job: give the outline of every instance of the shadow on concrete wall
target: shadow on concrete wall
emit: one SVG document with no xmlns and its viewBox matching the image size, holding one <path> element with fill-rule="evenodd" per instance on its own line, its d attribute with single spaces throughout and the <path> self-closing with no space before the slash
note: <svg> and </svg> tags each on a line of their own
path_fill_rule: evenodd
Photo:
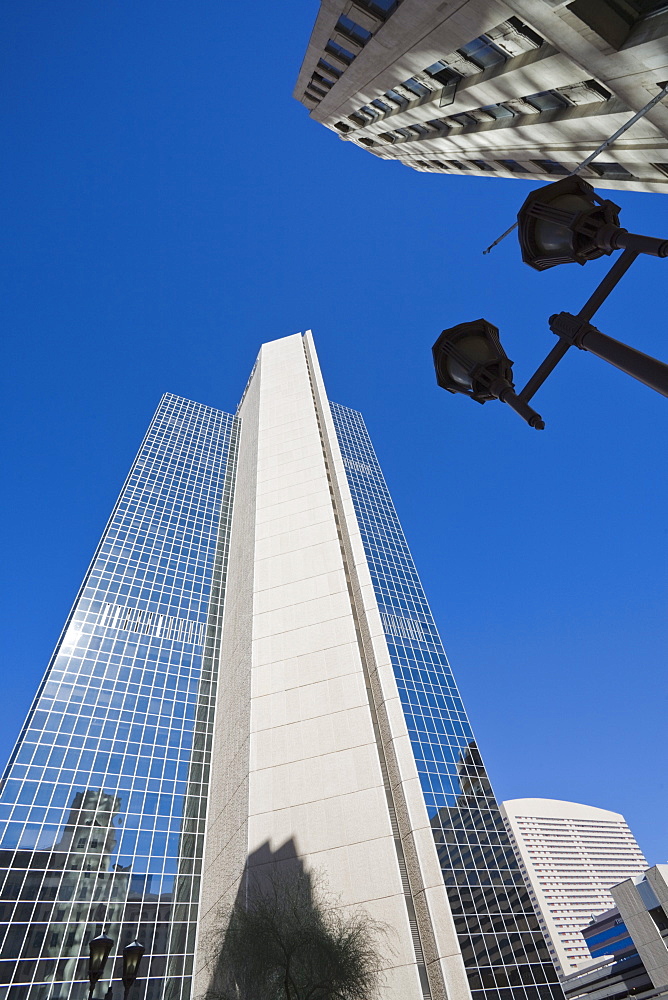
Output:
<svg viewBox="0 0 668 1000">
<path fill-rule="evenodd" d="M 298 856 L 294 840 L 290 839 L 274 851 L 268 841 L 249 855 L 227 928 L 221 931 L 218 955 L 206 995 L 207 1000 L 226 1000 L 237 997 L 241 1000 L 258 1000 L 252 991 L 257 988 L 255 980 L 258 971 L 248 949 L 254 950 L 249 940 L 247 949 L 240 948 L 240 936 L 249 932 L 243 921 L 243 915 L 249 913 L 259 916 L 258 925 L 264 920 L 270 935 L 272 918 L 277 925 L 285 927 L 307 922 L 317 912 L 318 902 L 315 896 L 313 878 Z M 257 949 L 266 945 L 266 940 L 257 941 Z"/>
<path fill-rule="evenodd" d="M 388 926 L 374 919 L 361 907 L 351 909 L 340 906 L 340 900 L 329 892 L 324 875 L 318 870 L 307 871 L 291 838 L 274 851 L 267 842 L 248 857 L 245 872 L 226 928 L 221 928 L 221 937 L 211 982 L 206 995 L 209 1000 L 330 1000 L 346 997 L 376 998 L 385 979 Z"/>
</svg>

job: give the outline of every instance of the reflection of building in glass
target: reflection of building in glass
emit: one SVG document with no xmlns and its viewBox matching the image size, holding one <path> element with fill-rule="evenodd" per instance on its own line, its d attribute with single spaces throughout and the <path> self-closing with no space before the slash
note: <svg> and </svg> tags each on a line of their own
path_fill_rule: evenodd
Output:
<svg viewBox="0 0 668 1000">
<path fill-rule="evenodd" d="M 432 826 L 443 871 L 449 899 L 472 986 L 487 989 L 545 983 L 542 977 L 552 969 L 548 951 L 521 873 L 514 855 L 476 743 L 472 741 L 463 750 L 456 766 L 461 791 L 454 805 L 440 808 L 432 818 Z"/>
<path fill-rule="evenodd" d="M 0 983 L 7 1000 L 85 1000 L 87 942 L 107 924 L 117 953 L 136 935 L 147 948 L 135 1000 L 185 1000 L 203 994 L 216 978 L 221 932 L 250 864 L 279 860 L 284 848 L 299 871 L 323 870 L 342 906 L 363 909 L 392 929 L 391 947 L 384 952 L 385 1000 L 558 1000 L 562 995 L 537 925 L 429 607 L 360 414 L 328 401 L 311 336 L 297 335 L 263 346 L 235 417 L 168 394 L 163 398 L 121 494 L 5 775 L 0 801 L 4 894 L 0 898 L 4 950 L 0 954 Z M 118 957 L 106 975 L 120 976 Z"/>
<path fill-rule="evenodd" d="M 123 904 L 126 898 L 129 874 L 112 862 L 117 840 L 118 829 L 113 825 L 121 804 L 119 798 L 97 790 L 89 790 L 84 793 L 76 793 L 62 836 L 53 848 L 53 855 L 62 857 L 63 875 L 56 871 L 53 888 L 56 898 L 63 902 L 65 885 L 72 892 L 70 906 L 58 905 L 57 912 L 52 912 L 51 926 L 62 925 L 57 929 L 51 930 L 47 944 L 48 957 L 62 958 L 54 968 L 53 979 L 57 982 L 67 982 L 75 978 L 77 958 L 68 956 L 79 954 L 87 948 L 86 929 L 88 922 L 99 921 L 106 925 L 111 936 L 118 936 Z M 43 885 L 43 895 L 47 898 L 48 882 L 45 878 Z M 60 884 L 55 886 L 55 880 L 60 878 Z"/>
<path fill-rule="evenodd" d="M 641 873 L 648 865 L 622 814 L 577 803 L 545 799 L 517 799 L 501 803 L 501 811 L 554 961 L 562 975 L 568 975 L 581 964 L 590 960 L 590 953 L 581 932 L 593 916 L 610 908 L 614 902 L 610 890 L 619 880 Z"/>
<path fill-rule="evenodd" d="M 87 942 L 86 929 L 90 923 L 104 924 L 117 933 L 128 884 L 128 873 L 119 869 L 111 860 L 116 847 L 117 831 L 113 824 L 118 814 L 120 800 L 97 790 L 89 790 L 75 794 L 61 837 L 52 847 L 33 851 L 0 851 L 0 867 L 9 869 L 3 892 L 2 917 L 13 916 L 2 950 L 3 959 L 22 952 L 25 961 L 39 957 L 43 960 L 44 979 L 48 982 L 65 983 L 75 978 L 77 959 Z"/>
</svg>

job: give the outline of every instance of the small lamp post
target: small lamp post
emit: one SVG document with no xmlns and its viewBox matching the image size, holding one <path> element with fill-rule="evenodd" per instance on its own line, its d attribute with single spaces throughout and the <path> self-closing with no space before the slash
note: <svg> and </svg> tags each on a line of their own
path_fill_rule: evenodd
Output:
<svg viewBox="0 0 668 1000">
<path fill-rule="evenodd" d="M 144 947 L 136 938 L 132 943 L 126 946 L 123 951 L 123 972 L 122 979 L 124 987 L 124 998 L 127 1000 L 128 994 L 137 977 L 140 961 L 145 951 Z"/>
</svg>

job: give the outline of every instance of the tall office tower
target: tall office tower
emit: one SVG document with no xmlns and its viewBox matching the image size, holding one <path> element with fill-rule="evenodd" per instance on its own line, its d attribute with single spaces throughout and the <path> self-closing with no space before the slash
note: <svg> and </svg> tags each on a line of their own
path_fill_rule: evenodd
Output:
<svg viewBox="0 0 668 1000">
<path fill-rule="evenodd" d="M 0 856 L 6 875 L 1 914 L 9 930 L 0 968 L 6 1000 L 84 1000 L 87 942 L 106 925 L 116 953 L 136 935 L 147 948 L 134 1000 L 186 1000 L 220 984 L 225 931 L 234 901 L 246 899 L 265 871 L 321 873 L 344 908 L 362 908 L 389 928 L 379 943 L 385 972 L 382 1000 L 560 1000 L 561 990 L 406 543 L 360 414 L 327 400 L 311 336 L 295 335 L 263 346 L 235 417 L 173 396 L 164 397 L 115 509 L 10 764 L 0 802 L 9 822 Z M 117 959 L 98 988 L 101 996 L 119 969 Z"/>
<path fill-rule="evenodd" d="M 550 799 L 517 799 L 501 803 L 501 811 L 549 946 L 552 959 L 563 976 L 568 975 L 592 957 L 580 931 L 594 916 L 616 906 L 610 888 L 622 880 L 643 873 L 648 864 L 622 815 L 596 807 Z"/>
<path fill-rule="evenodd" d="M 315 120 L 382 159 L 396 160 L 419 171 L 520 177 L 551 181 L 572 170 L 658 93 L 658 84 L 668 80 L 668 3 L 664 0 L 470 0 L 455 4 L 436 0 L 322 0 L 294 93 Z M 664 192 L 668 190 L 668 101 L 659 104 L 580 174 L 595 186 Z"/>
<path fill-rule="evenodd" d="M 0 941 L 0 996 L 9 1000 L 62 1000 L 86 997 L 88 941 L 105 927 L 116 943 L 115 956 L 138 932 L 150 956 L 143 969 L 151 977 L 145 997 L 159 997 L 166 974 L 174 985 L 173 997 L 187 996 L 193 958 L 207 784 L 221 586 L 230 511 L 235 429 L 234 416 L 167 394 L 158 408 L 103 535 L 10 760 L 0 791 Z"/>
</svg>

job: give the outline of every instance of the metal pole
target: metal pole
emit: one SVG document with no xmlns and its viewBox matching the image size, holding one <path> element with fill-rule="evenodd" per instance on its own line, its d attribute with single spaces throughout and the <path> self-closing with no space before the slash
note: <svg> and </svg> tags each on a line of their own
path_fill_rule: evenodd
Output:
<svg viewBox="0 0 668 1000">
<path fill-rule="evenodd" d="M 668 94 L 668 81 L 657 84 L 661 89 L 658 95 L 653 98 L 611 136 L 607 139 L 566 176 L 572 176 L 588 165 L 639 120 L 643 117 Z M 515 223 L 483 251 L 483 255 L 489 254 L 491 250 L 517 228 L 519 222 Z"/>
<path fill-rule="evenodd" d="M 518 223 L 517 221 L 499 237 L 489 246 L 483 251 L 483 255 L 489 254 L 493 248 L 514 231 L 518 227 Z"/>
<path fill-rule="evenodd" d="M 668 94 L 668 81 L 657 84 L 661 89 L 659 93 L 611 136 L 603 143 L 574 170 L 572 174 L 576 173 L 581 169 L 589 165 L 589 163 L 608 147 L 631 127 L 641 118 L 645 116 L 648 112 Z"/>
<path fill-rule="evenodd" d="M 532 397 L 551 373 L 568 350 L 571 344 L 561 338 L 544 360 L 525 386 L 518 395 L 519 399 L 526 402 Z"/>
<path fill-rule="evenodd" d="M 506 378 L 501 377 L 491 381 L 488 387 L 489 393 L 507 404 L 513 409 L 531 426 L 537 429 L 544 429 L 545 424 L 540 415 L 528 405 L 526 401 L 515 393 L 513 386 Z"/>
<path fill-rule="evenodd" d="M 552 331 L 569 344 L 592 353 L 645 384 L 663 395 L 668 397 L 668 365 L 604 334 L 582 317 L 563 312 L 550 317 L 549 324 Z"/>
<path fill-rule="evenodd" d="M 589 351 L 663 395 L 668 397 L 668 365 L 610 337 L 591 326 L 583 334 L 581 338 L 582 349 Z"/>
<path fill-rule="evenodd" d="M 578 317 L 584 321 L 589 321 L 611 292 L 638 256 L 639 251 L 629 248 L 618 258 L 578 313 Z"/>
<path fill-rule="evenodd" d="M 668 240 L 640 235 L 622 230 L 614 236 L 612 241 L 615 245 L 615 249 L 622 248 L 634 250 L 637 253 L 642 253 L 662 258 L 668 257 Z"/>
<path fill-rule="evenodd" d="M 501 392 L 498 398 L 513 409 L 532 427 L 536 429 L 545 429 L 545 423 L 540 415 L 535 411 L 518 395 L 511 389 L 506 389 Z"/>
</svg>

